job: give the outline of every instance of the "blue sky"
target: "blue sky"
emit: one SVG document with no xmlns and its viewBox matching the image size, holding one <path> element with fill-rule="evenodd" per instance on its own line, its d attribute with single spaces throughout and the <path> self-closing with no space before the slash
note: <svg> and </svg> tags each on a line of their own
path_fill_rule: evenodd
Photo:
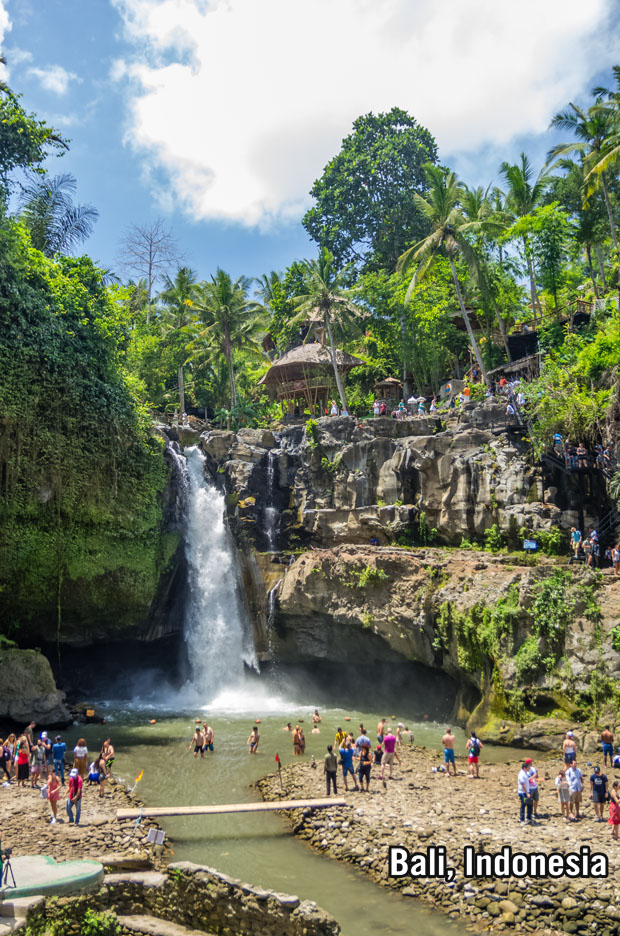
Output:
<svg viewBox="0 0 620 936">
<path fill-rule="evenodd" d="M 204 278 L 220 266 L 234 274 L 258 275 L 315 252 L 298 221 L 308 203 L 308 190 L 358 114 L 403 106 L 438 137 L 441 158 L 471 184 L 489 184 L 503 159 L 514 160 L 523 148 L 539 164 L 553 140 L 546 130 L 550 116 L 571 99 L 583 99 L 592 84 L 609 82 L 619 38 L 612 0 L 524 0 L 499 4 L 488 0 L 185 0 L 0 0 L 0 31 L 12 88 L 24 94 L 24 105 L 55 125 L 71 140 L 71 152 L 49 164 L 50 172 L 72 172 L 78 180 L 78 199 L 97 206 L 101 216 L 87 249 L 102 265 L 114 268 L 125 227 L 161 216 L 172 226 L 190 265 Z"/>
</svg>

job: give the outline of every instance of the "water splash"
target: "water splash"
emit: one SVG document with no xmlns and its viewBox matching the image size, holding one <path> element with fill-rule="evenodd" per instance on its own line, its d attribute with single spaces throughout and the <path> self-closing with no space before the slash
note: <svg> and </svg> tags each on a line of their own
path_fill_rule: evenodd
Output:
<svg viewBox="0 0 620 936">
<path fill-rule="evenodd" d="M 188 593 L 185 616 L 185 638 L 192 675 L 186 689 L 204 704 L 227 688 L 243 681 L 244 665 L 258 668 L 250 633 L 242 614 L 233 545 L 225 521 L 225 496 L 206 480 L 204 470 L 205 457 L 196 446 L 185 450 L 188 485 L 185 532 L 185 551 L 188 567 Z"/>
</svg>

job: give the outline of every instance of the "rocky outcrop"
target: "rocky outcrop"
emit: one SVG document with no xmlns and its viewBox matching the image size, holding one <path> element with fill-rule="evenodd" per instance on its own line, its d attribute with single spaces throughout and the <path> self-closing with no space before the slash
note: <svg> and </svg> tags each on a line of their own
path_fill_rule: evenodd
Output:
<svg viewBox="0 0 620 936">
<path fill-rule="evenodd" d="M 620 600 L 610 578 L 601 583 L 596 576 L 580 570 L 579 579 L 547 559 L 540 558 L 537 565 L 518 565 L 513 557 L 472 551 L 416 550 L 343 546 L 328 550 L 314 549 L 299 556 L 286 570 L 277 591 L 277 604 L 272 623 L 271 648 L 280 661 L 290 663 L 327 661 L 332 664 L 357 664 L 378 661 L 408 661 L 451 677 L 456 688 L 453 715 L 462 723 L 485 730 L 495 741 L 539 747 L 536 731 L 523 726 L 523 719 L 552 713 L 579 719 L 579 707 L 590 700 L 602 708 L 612 697 L 599 687 L 620 679 L 620 654 L 614 647 L 613 631 L 620 616 Z M 548 619 L 549 630 L 562 626 L 562 634 L 546 636 L 547 619 L 533 606 L 549 576 L 556 576 L 557 590 L 549 600 L 568 609 L 566 616 Z"/>
<path fill-rule="evenodd" d="M 469 404 L 457 418 L 396 421 L 385 419 L 358 421 L 352 417 L 324 418 L 274 433 L 267 430 L 207 431 L 200 440 L 213 478 L 227 491 L 230 516 L 238 536 L 261 550 L 270 549 L 266 529 L 270 508 L 280 514 L 277 549 L 307 544 L 331 546 L 341 543 L 365 544 L 375 537 L 381 544 L 398 542 L 410 545 L 434 539 L 438 544 L 459 545 L 463 538 L 480 541 L 493 524 L 516 545 L 524 530 L 534 534 L 557 525 L 563 529 L 575 522 L 576 516 L 545 500 L 540 469 L 531 467 L 529 446 L 521 431 L 509 433 L 505 426 L 502 406 Z"/>
<path fill-rule="evenodd" d="M 48 728 L 64 727 L 72 722 L 71 714 L 65 704 L 65 693 L 57 689 L 49 662 L 42 654 L 34 650 L 21 650 L 12 648 L 0 650 L 0 719 L 22 727 L 32 720 Z"/>
</svg>

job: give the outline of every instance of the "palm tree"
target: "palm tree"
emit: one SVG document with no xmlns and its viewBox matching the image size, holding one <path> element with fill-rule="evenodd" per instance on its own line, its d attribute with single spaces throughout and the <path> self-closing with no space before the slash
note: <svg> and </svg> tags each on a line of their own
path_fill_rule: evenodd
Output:
<svg viewBox="0 0 620 936">
<path fill-rule="evenodd" d="M 587 204 L 592 191 L 600 184 L 607 213 L 612 241 L 617 248 L 616 230 L 610 198 L 607 179 L 604 169 L 594 170 L 593 175 L 589 170 L 601 164 L 601 157 L 609 146 L 612 125 L 611 112 L 602 107 L 602 97 L 598 97 L 594 105 L 585 111 L 571 102 L 568 109 L 555 115 L 549 127 L 572 132 L 576 138 L 573 142 L 555 145 L 548 154 L 548 161 L 577 152 L 581 157 L 588 176 L 584 178 L 584 204 Z M 588 186 L 587 177 L 591 182 Z"/>
<path fill-rule="evenodd" d="M 336 346 L 334 340 L 334 325 L 343 330 L 355 317 L 362 317 L 366 314 L 353 301 L 353 291 L 345 286 L 345 281 L 349 267 L 339 271 L 335 271 L 333 254 L 326 248 L 321 246 L 317 260 L 305 260 L 304 265 L 307 275 L 307 293 L 294 298 L 293 302 L 299 311 L 291 322 L 301 321 L 318 313 L 328 338 L 333 371 L 342 407 L 347 411 L 347 403 L 344 385 L 338 366 Z"/>
<path fill-rule="evenodd" d="M 418 194 L 414 195 L 417 207 L 432 227 L 431 233 L 402 254 L 397 263 L 397 270 L 405 274 L 415 264 L 415 270 L 406 295 L 408 301 L 417 283 L 429 270 L 437 255 L 444 255 L 448 258 L 461 314 L 466 327 L 472 348 L 485 383 L 489 383 L 486 371 L 464 302 L 462 290 L 457 273 L 455 260 L 458 255 L 462 256 L 470 269 L 475 270 L 478 265 L 473 248 L 465 236 L 468 230 L 472 230 L 472 224 L 465 220 L 459 206 L 464 191 L 455 174 L 428 163 L 426 169 L 429 190 L 428 201 Z"/>
<path fill-rule="evenodd" d="M 180 267 L 173 280 L 166 275 L 163 290 L 158 297 L 163 306 L 161 314 L 161 328 L 165 339 L 174 345 L 178 364 L 177 376 L 179 399 L 179 424 L 181 424 L 185 407 L 184 367 L 187 361 L 187 350 L 195 327 L 196 319 L 193 302 L 197 289 L 194 271 L 187 267 Z"/>
<path fill-rule="evenodd" d="M 86 240 L 91 234 L 99 215 L 97 209 L 90 205 L 74 205 L 73 196 L 76 190 L 76 180 L 71 174 L 63 174 L 49 179 L 45 177 L 36 179 L 24 187 L 20 201 L 20 217 L 29 229 L 33 246 L 49 257 L 57 253 L 69 253 L 79 244 Z"/>
<path fill-rule="evenodd" d="M 499 169 L 508 186 L 508 191 L 506 197 L 506 206 L 515 218 L 520 218 L 530 214 L 541 202 L 547 182 L 547 176 L 542 170 L 534 180 L 534 171 L 528 158 L 525 153 L 521 153 L 520 163 L 511 165 L 504 161 Z M 534 268 L 528 237 L 526 233 L 522 237 L 523 248 L 529 274 L 531 301 L 535 324 L 537 312 L 542 312 L 536 286 Z"/>
<path fill-rule="evenodd" d="M 282 285 L 282 280 L 280 275 L 277 271 L 272 271 L 268 274 L 263 274 L 254 280 L 257 286 L 255 295 L 261 299 L 264 306 L 271 307 L 276 297 L 276 289 Z"/>
<path fill-rule="evenodd" d="M 472 233 L 478 261 L 473 271 L 475 280 L 483 297 L 493 308 L 508 360 L 512 360 L 508 342 L 506 323 L 499 309 L 491 282 L 492 278 L 488 262 L 489 256 L 488 242 L 496 242 L 497 237 L 508 225 L 508 217 L 506 213 L 495 206 L 490 197 L 490 186 L 485 190 L 481 187 L 473 188 L 463 185 L 460 201 L 463 216 L 468 223 L 466 230 Z"/>
<path fill-rule="evenodd" d="M 235 349 L 260 358 L 264 357 L 258 339 L 264 332 L 267 311 L 263 305 L 247 297 L 252 280 L 242 276 L 233 282 L 229 274 L 219 268 L 209 282 L 201 283 L 197 288 L 194 301 L 194 309 L 199 315 L 204 326 L 197 337 L 202 341 L 206 341 L 224 355 L 228 367 L 230 390 L 230 405 L 232 410 L 237 402 L 237 392 L 233 357 Z"/>
</svg>

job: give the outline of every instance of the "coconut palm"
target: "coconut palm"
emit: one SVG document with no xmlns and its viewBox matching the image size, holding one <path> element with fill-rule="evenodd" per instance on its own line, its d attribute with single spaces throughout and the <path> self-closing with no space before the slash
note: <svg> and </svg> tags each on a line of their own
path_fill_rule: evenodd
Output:
<svg viewBox="0 0 620 936">
<path fill-rule="evenodd" d="M 185 391 L 184 368 L 188 358 L 188 346 L 195 330 L 196 318 L 193 301 L 196 294 L 196 280 L 194 271 L 187 267 L 180 267 L 173 280 L 166 275 L 163 289 L 158 298 L 162 307 L 160 317 L 162 333 L 166 341 L 173 345 L 177 362 L 177 372 L 179 403 L 179 424 L 181 423 L 185 409 Z"/>
<path fill-rule="evenodd" d="M 234 351 L 241 351 L 261 359 L 263 354 L 259 339 L 264 334 L 267 312 L 263 305 L 250 299 L 248 295 L 252 280 L 242 276 L 233 282 L 229 274 L 219 268 L 209 282 L 201 283 L 196 290 L 193 303 L 203 325 L 198 336 L 198 341 L 206 342 L 225 357 L 229 373 L 230 403 L 231 410 L 237 402 L 237 391 L 234 367 Z"/>
<path fill-rule="evenodd" d="M 587 173 L 584 179 L 584 203 L 587 204 L 592 191 L 600 186 L 607 213 L 612 242 L 617 248 L 617 237 L 606 173 L 602 167 L 599 171 L 589 171 L 600 164 L 602 159 L 610 148 L 613 120 L 612 111 L 601 106 L 603 101 L 601 97 L 586 111 L 571 103 L 567 109 L 555 115 L 549 127 L 572 132 L 576 139 L 571 142 L 559 144 L 552 148 L 548 155 L 548 162 L 574 153 L 580 155 Z"/>
<path fill-rule="evenodd" d="M 470 343 L 485 383 L 489 383 L 486 371 L 464 302 L 463 293 L 456 269 L 456 257 L 461 256 L 472 271 L 479 267 L 473 248 L 466 236 L 468 231 L 473 231 L 484 222 L 480 221 L 473 224 L 465 219 L 460 207 L 464 190 L 456 175 L 431 164 L 427 164 L 426 169 L 429 191 L 427 200 L 415 193 L 416 205 L 432 227 L 431 233 L 402 254 L 397 263 L 397 270 L 404 274 L 416 267 L 405 298 L 408 302 L 416 285 L 429 270 L 437 256 L 445 255 L 449 262 L 461 314 L 466 327 Z"/>
<path fill-rule="evenodd" d="M 50 178 L 44 177 L 36 179 L 24 187 L 20 201 L 20 217 L 29 229 L 33 246 L 49 257 L 57 253 L 70 253 L 79 244 L 88 239 L 99 216 L 97 209 L 90 205 L 75 205 L 73 199 L 76 189 L 76 179 L 68 173 Z"/>
<path fill-rule="evenodd" d="M 343 331 L 355 319 L 365 316 L 365 312 L 353 302 L 354 292 L 345 283 L 349 267 L 336 271 L 334 264 L 334 257 L 327 248 L 321 247 L 318 259 L 303 261 L 307 277 L 307 293 L 294 298 L 293 302 L 298 310 L 291 322 L 303 321 L 309 318 L 318 316 L 328 337 L 333 371 L 342 407 L 348 410 L 344 384 L 338 367 L 336 348 L 334 337 L 334 326 Z"/>
<path fill-rule="evenodd" d="M 491 199 L 490 186 L 485 190 L 481 187 L 473 188 L 463 185 L 460 201 L 462 214 L 467 223 L 465 230 L 470 232 L 477 255 L 477 263 L 472 272 L 484 300 L 493 307 L 503 344 L 509 361 L 511 360 L 506 323 L 499 309 L 493 289 L 489 257 L 490 252 L 489 245 L 494 243 L 509 224 L 509 218 L 505 211 L 498 208 Z"/>
<path fill-rule="evenodd" d="M 548 179 L 547 175 L 542 170 L 534 179 L 534 169 L 525 153 L 521 153 L 520 162 L 512 165 L 504 161 L 499 169 L 508 187 L 506 195 L 506 208 L 516 218 L 521 218 L 532 213 L 542 200 Z M 523 248 L 528 270 L 530 285 L 531 303 L 535 321 L 537 312 L 543 313 L 541 307 L 536 286 L 534 268 L 528 235 L 523 233 L 522 240 Z"/>
</svg>

